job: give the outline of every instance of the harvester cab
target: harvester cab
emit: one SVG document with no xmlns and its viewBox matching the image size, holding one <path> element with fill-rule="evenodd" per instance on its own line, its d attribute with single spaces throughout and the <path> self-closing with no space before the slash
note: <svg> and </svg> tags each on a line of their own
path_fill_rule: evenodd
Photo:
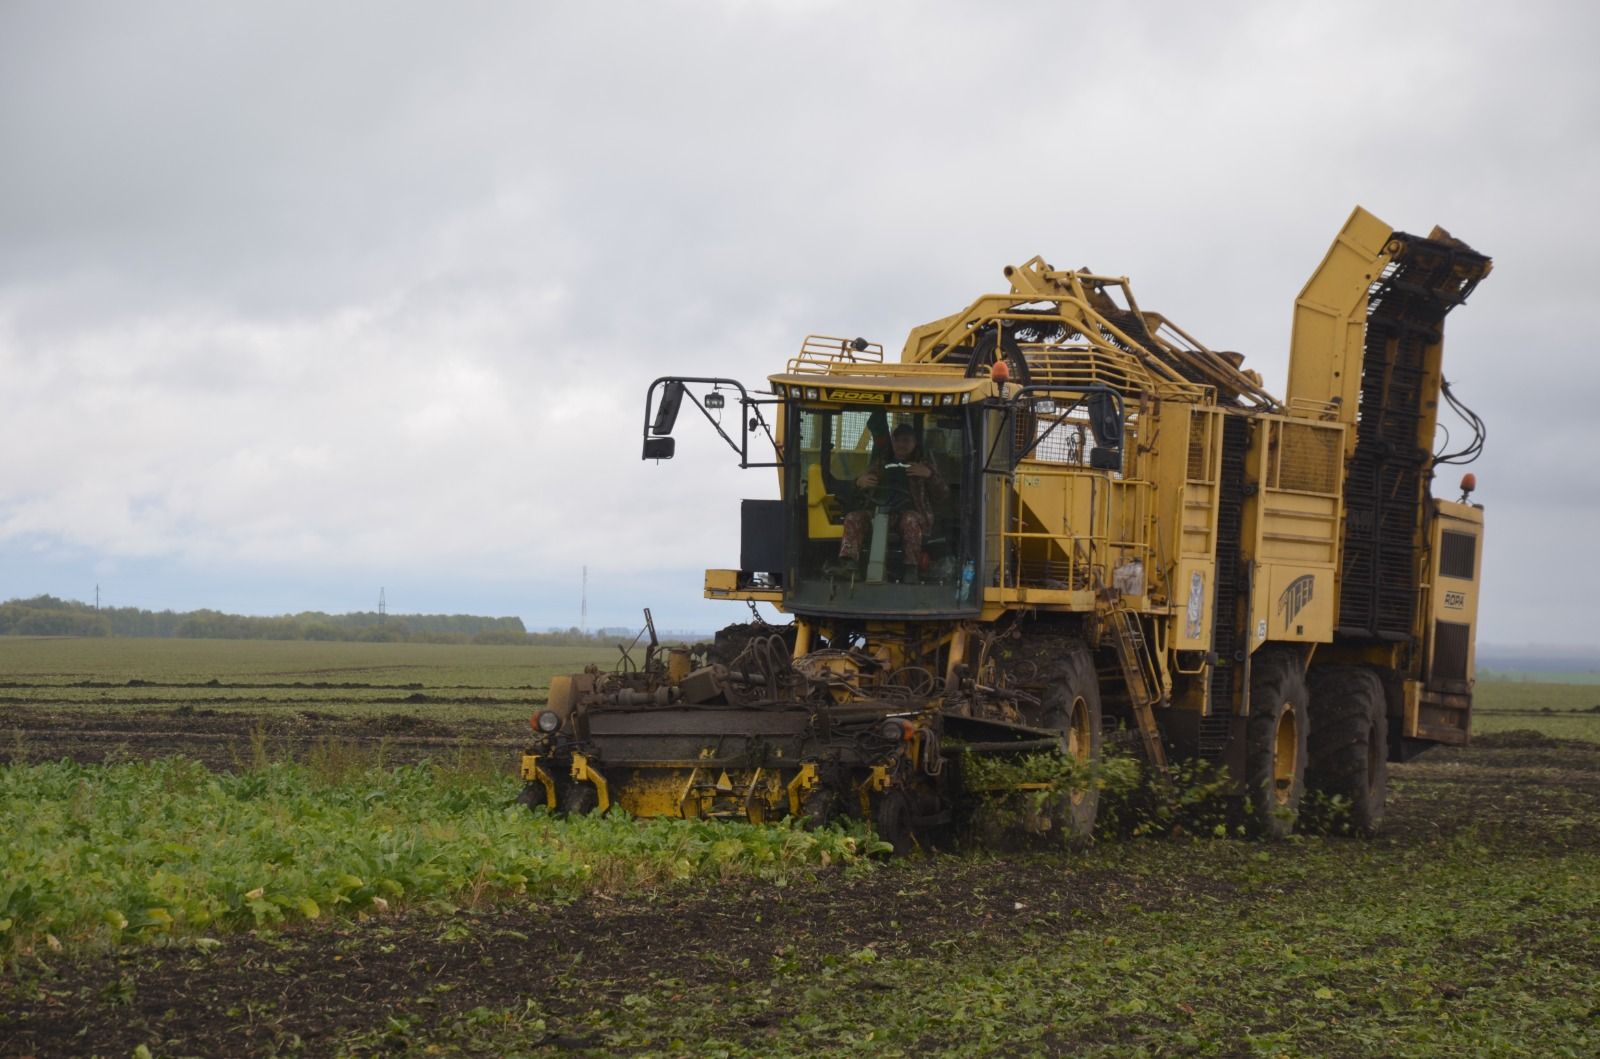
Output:
<svg viewBox="0 0 1600 1059">
<path fill-rule="evenodd" d="M 679 412 L 695 406 L 746 467 L 776 470 L 780 499 L 743 501 L 739 566 L 706 571 L 705 596 L 776 606 L 793 624 L 730 626 L 709 643 L 648 652 L 647 665 L 557 678 L 523 761 L 526 801 L 562 811 L 622 808 L 640 815 L 870 819 L 897 850 L 928 843 L 982 807 L 1010 802 L 1028 832 L 1083 840 L 1096 822 L 1096 768 L 1104 735 L 1120 730 L 1150 770 L 1177 758 L 1205 760 L 1232 776 L 1244 826 L 1269 837 L 1290 831 L 1307 784 L 1348 800 L 1361 829 L 1381 822 L 1387 760 L 1467 739 L 1483 509 L 1430 496 L 1436 464 L 1469 461 L 1481 446 L 1482 426 L 1442 381 L 1443 319 L 1489 271 L 1490 260 L 1438 229 L 1425 238 L 1397 232 L 1357 207 L 1296 303 L 1287 400 L 1275 398 L 1239 354 L 1211 349 L 1136 300 L 1126 278 L 1055 269 L 1040 257 L 1004 270 L 1010 288 L 911 331 L 896 362 L 869 340 L 814 336 L 760 389 L 724 377 L 657 378 L 646 395 L 643 457 L 671 459 Z M 1457 410 L 1479 439 L 1459 454 L 1432 453 L 1439 407 Z"/>
</svg>

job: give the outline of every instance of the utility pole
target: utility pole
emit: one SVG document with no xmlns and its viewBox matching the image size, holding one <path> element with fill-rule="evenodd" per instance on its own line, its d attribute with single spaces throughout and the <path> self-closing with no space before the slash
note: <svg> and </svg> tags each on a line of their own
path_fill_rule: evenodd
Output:
<svg viewBox="0 0 1600 1059">
<path fill-rule="evenodd" d="M 386 623 L 386 606 L 385 589 L 380 586 L 380 593 L 378 605 L 378 623 L 381 625 Z"/>
<path fill-rule="evenodd" d="M 582 566 L 582 587 L 580 617 L 580 631 L 586 636 L 588 631 L 587 624 L 587 566 Z"/>
<path fill-rule="evenodd" d="M 95 609 L 97 613 L 100 608 L 100 587 L 98 582 L 95 587 Z"/>
</svg>

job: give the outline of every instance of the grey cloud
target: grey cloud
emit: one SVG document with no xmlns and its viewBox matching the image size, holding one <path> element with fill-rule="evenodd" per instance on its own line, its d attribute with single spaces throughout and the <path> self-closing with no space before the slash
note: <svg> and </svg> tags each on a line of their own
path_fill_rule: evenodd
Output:
<svg viewBox="0 0 1600 1059">
<path fill-rule="evenodd" d="M 1354 201 L 1411 231 L 1441 223 L 1497 258 L 1497 271 L 1450 323 L 1448 373 L 1492 428 L 1482 499 L 1587 514 L 1600 480 L 1573 452 L 1593 444 L 1587 310 L 1593 299 L 1600 86 L 1587 53 L 1600 16 L 1577 2 L 1464 11 L 1457 5 L 1070 5 L 727 3 L 603 5 L 7 4 L 0 13 L 0 372 L 15 412 L 0 420 L 0 442 L 33 458 L 0 468 L 0 553 L 42 547 L 219 569 L 233 562 L 312 580 L 328 569 L 422 567 L 463 584 L 462 606 L 507 570 L 686 571 L 734 558 L 738 497 L 773 493 L 771 475 L 734 472 L 713 439 L 687 438 L 676 465 L 640 466 L 635 433 L 648 380 L 675 369 L 758 379 L 779 368 L 807 332 L 863 333 L 896 348 L 905 330 L 1001 285 L 1000 267 L 1032 256 L 1132 276 L 1138 295 L 1216 347 L 1239 349 L 1280 388 L 1293 298 Z M 1507 516 L 1488 560 L 1512 568 L 1530 524 Z M 1511 581 L 1498 622 L 1512 629 L 1543 602 Z"/>
</svg>

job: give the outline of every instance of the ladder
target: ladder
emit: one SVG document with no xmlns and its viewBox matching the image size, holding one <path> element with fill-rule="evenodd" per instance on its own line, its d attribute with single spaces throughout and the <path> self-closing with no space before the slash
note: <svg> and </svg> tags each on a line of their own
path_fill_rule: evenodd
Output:
<svg viewBox="0 0 1600 1059">
<path fill-rule="evenodd" d="M 1162 700 L 1162 685 L 1137 614 L 1125 607 L 1115 607 L 1106 613 L 1114 646 L 1146 757 L 1158 771 L 1166 768 L 1165 752 L 1152 708 Z"/>
</svg>

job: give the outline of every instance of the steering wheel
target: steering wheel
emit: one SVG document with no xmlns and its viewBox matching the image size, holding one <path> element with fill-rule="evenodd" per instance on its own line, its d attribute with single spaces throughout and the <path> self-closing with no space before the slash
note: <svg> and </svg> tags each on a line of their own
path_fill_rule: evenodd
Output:
<svg viewBox="0 0 1600 1059">
<path fill-rule="evenodd" d="M 874 486 L 858 487 L 858 493 L 875 507 L 896 509 L 910 505 L 912 498 L 907 471 L 912 465 L 908 463 L 888 463 L 878 470 L 879 481 Z"/>
<path fill-rule="evenodd" d="M 909 487 L 882 483 L 861 489 L 858 493 L 875 507 L 895 509 L 910 505 L 912 499 Z"/>
</svg>

